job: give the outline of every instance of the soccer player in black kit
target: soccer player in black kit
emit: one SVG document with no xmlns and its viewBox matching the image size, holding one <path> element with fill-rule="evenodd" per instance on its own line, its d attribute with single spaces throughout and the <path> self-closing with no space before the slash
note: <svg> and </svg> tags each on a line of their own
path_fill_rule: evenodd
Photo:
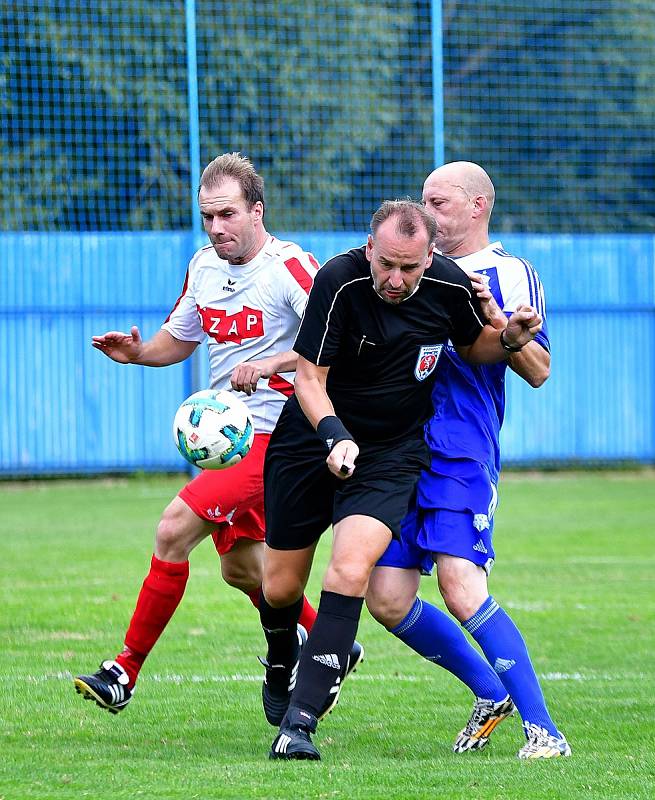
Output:
<svg viewBox="0 0 655 800">
<path fill-rule="evenodd" d="M 299 354 L 294 395 L 286 403 L 270 441 L 265 464 L 266 544 L 261 619 L 268 645 L 267 669 L 283 666 L 289 671 L 290 704 L 270 751 L 270 758 L 319 760 L 321 755 L 310 738 L 319 720 L 335 705 L 348 663 L 371 570 L 399 528 L 420 471 L 430 463 L 422 426 L 432 414 L 431 391 L 440 350 L 450 338 L 461 356 L 474 363 L 497 363 L 535 337 L 542 320 L 533 307 L 519 307 L 501 334 L 485 322 L 467 275 L 449 259 L 434 254 L 436 223 L 420 204 L 407 201 L 385 201 L 372 217 L 367 245 L 332 258 L 318 272 L 293 350 Z M 334 535 L 331 559 L 324 578 L 317 619 L 300 656 L 296 626 L 316 544 L 331 523 Z M 262 689 L 267 706 L 267 682 Z"/>
</svg>

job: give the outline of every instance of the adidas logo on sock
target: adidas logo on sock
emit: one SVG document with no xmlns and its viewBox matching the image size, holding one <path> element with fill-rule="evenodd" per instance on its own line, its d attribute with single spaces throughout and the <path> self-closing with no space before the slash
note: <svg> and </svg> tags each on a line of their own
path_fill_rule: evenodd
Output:
<svg viewBox="0 0 655 800">
<path fill-rule="evenodd" d="M 499 657 L 495 660 L 494 665 L 494 669 L 497 674 L 503 673 L 507 671 L 512 668 L 516 664 L 515 660 L 511 659 L 504 659 Z"/>
<path fill-rule="evenodd" d="M 333 654 L 326 654 L 316 655 L 312 656 L 313 660 L 335 670 L 341 670 L 341 666 L 337 654 L 331 653 Z"/>
</svg>

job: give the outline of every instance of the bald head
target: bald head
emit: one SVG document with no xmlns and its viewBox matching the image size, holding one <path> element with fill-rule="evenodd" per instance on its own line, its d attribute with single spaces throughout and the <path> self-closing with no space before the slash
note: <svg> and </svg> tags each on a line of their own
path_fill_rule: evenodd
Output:
<svg viewBox="0 0 655 800">
<path fill-rule="evenodd" d="M 427 211 L 436 219 L 438 230 L 436 246 L 444 255 L 457 256 L 467 255 L 482 249 L 489 243 L 488 236 L 489 221 L 495 198 L 494 186 L 486 171 L 476 163 L 464 161 L 446 163 L 430 173 L 425 181 L 423 189 L 423 201 Z"/>
<path fill-rule="evenodd" d="M 424 185 L 441 182 L 448 184 L 455 188 L 459 188 L 470 198 L 480 195 L 486 197 L 488 205 L 488 215 L 490 216 L 495 198 L 495 192 L 493 184 L 487 172 L 476 163 L 464 161 L 446 163 L 433 171 L 426 179 Z"/>
</svg>

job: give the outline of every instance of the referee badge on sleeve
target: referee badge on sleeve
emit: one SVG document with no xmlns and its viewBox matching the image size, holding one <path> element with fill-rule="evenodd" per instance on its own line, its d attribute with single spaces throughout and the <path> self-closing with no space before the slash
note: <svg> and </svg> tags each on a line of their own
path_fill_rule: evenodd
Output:
<svg viewBox="0 0 655 800">
<path fill-rule="evenodd" d="M 423 381 L 435 370 L 443 347 L 443 343 L 436 345 L 425 345 L 420 348 L 414 373 L 418 381 Z"/>
</svg>

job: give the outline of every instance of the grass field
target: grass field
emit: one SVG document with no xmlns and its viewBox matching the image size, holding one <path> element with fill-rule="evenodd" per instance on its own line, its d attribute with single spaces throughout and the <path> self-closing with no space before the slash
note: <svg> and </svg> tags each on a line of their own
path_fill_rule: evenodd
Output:
<svg viewBox="0 0 655 800">
<path fill-rule="evenodd" d="M 320 726 L 316 740 L 324 760 L 319 763 L 269 763 L 267 753 L 274 731 L 265 723 L 260 705 L 262 637 L 257 616 L 246 598 L 220 583 L 217 557 L 207 541 L 191 557 L 191 580 L 179 611 L 144 667 L 136 696 L 127 710 L 114 717 L 74 693 L 71 675 L 95 670 L 101 659 L 116 654 L 149 560 L 156 520 L 182 478 L 143 478 L 110 482 L 62 482 L 0 485 L 2 554 L 0 679 L 1 697 L 0 800 L 31 798 L 347 798 L 497 798 L 501 800 L 652 798 L 655 794 L 655 688 L 653 664 L 655 636 L 655 476 L 649 472 L 508 477 L 503 481 L 496 533 L 497 563 L 492 580 L 493 593 L 523 629 L 553 715 L 573 746 L 573 758 L 531 763 L 519 762 L 515 755 L 523 740 L 517 718 L 499 727 L 485 752 L 453 755 L 450 744 L 470 713 L 471 694 L 446 673 L 413 654 L 364 614 L 358 637 L 367 647 L 367 660 L 345 687 L 338 709 Z M 316 601 L 328 543 L 325 536 L 308 595 Z M 421 589 L 425 599 L 437 600 L 435 582 L 426 578 Z"/>
</svg>

